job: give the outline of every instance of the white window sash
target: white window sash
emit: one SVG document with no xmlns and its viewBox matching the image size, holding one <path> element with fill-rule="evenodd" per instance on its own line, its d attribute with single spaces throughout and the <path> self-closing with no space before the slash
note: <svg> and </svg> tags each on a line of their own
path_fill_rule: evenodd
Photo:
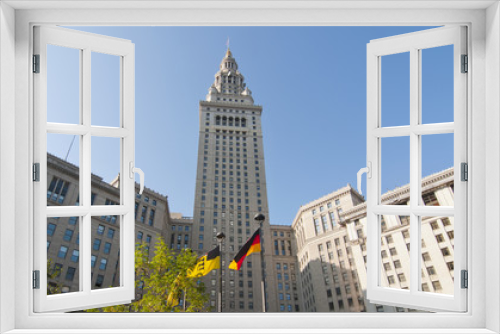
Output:
<svg viewBox="0 0 500 334">
<path fill-rule="evenodd" d="M 34 270 L 40 271 L 40 289 L 34 289 L 34 312 L 69 311 L 130 302 L 134 297 L 135 286 L 134 263 L 134 199 L 135 185 L 130 170 L 133 166 L 134 158 L 134 45 L 130 41 L 55 27 L 38 26 L 34 28 L 34 54 L 40 54 L 40 73 L 34 74 L 34 162 L 40 163 L 40 182 L 34 182 Z M 80 50 L 80 124 L 69 124 L 47 123 L 47 48 L 49 44 Z M 79 280 L 80 288 L 78 292 L 51 295 L 47 295 L 47 217 L 73 217 L 80 217 L 79 229 L 80 237 Z M 80 206 L 47 206 L 47 133 L 78 135 L 80 139 L 80 163 L 79 190 Z M 117 129 L 91 125 L 91 52 L 120 56 L 120 125 Z M 120 219 L 120 287 L 91 290 L 91 216 L 118 215 Z M 106 206 L 91 205 L 91 136 L 115 137 L 120 139 L 120 205 Z"/>
<path fill-rule="evenodd" d="M 467 290 L 461 288 L 460 276 L 461 270 L 467 270 L 466 253 L 467 190 L 466 183 L 460 180 L 460 164 L 467 161 L 467 75 L 461 72 L 461 54 L 467 54 L 466 43 L 466 27 L 454 26 L 433 29 L 371 41 L 367 47 L 367 160 L 372 169 L 372 177 L 367 180 L 368 260 L 367 298 L 373 303 L 428 310 L 451 311 L 466 311 Z M 421 267 L 421 246 L 420 219 L 424 216 L 453 216 L 455 232 L 454 251 L 454 295 L 431 293 L 420 291 Z M 454 123 L 421 124 L 420 102 L 421 98 L 421 50 L 446 45 L 454 45 Z M 454 207 L 427 207 L 421 205 L 421 135 L 454 133 Z M 382 287 L 379 280 L 383 269 L 380 258 L 381 250 L 381 239 L 380 218 L 382 214 L 389 215 L 410 215 L 410 286 L 408 290 Z M 404 126 L 382 128 L 381 123 L 381 105 L 380 101 L 381 83 L 381 56 L 410 52 L 410 125 Z M 381 139 L 395 136 L 410 136 L 410 206 L 385 205 L 381 204 Z"/>
</svg>

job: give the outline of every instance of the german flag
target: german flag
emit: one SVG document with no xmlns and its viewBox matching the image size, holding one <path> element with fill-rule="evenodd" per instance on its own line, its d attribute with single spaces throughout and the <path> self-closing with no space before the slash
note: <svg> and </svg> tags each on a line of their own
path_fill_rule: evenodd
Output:
<svg viewBox="0 0 500 334">
<path fill-rule="evenodd" d="M 236 255 L 232 262 L 231 262 L 228 269 L 238 270 L 240 269 L 246 257 L 251 254 L 255 252 L 261 252 L 260 235 L 260 227 L 253 235 L 245 244 Z"/>
<path fill-rule="evenodd" d="M 195 266 L 192 270 L 188 270 L 188 277 L 198 277 L 207 275 L 211 270 L 220 268 L 220 250 L 218 244 L 216 247 L 203 256 L 199 258 Z"/>
</svg>

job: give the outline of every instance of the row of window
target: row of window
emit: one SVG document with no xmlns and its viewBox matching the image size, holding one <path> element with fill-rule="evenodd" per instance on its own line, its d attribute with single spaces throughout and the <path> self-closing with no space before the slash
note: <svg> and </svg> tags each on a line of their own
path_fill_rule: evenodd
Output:
<svg viewBox="0 0 500 334">
<path fill-rule="evenodd" d="M 61 204 L 63 203 L 68 191 L 70 183 L 66 181 L 64 181 L 56 177 L 53 177 L 53 178 L 49 185 L 47 193 L 47 199 L 58 203 Z"/>
<path fill-rule="evenodd" d="M 291 242 L 290 240 L 274 240 L 274 254 L 276 255 L 280 255 L 280 249 L 281 251 L 281 255 L 284 256 L 288 255 L 292 255 Z M 281 247 L 278 246 L 281 245 Z M 286 247 L 285 245 L 286 243 Z"/>
<path fill-rule="evenodd" d="M 61 245 L 57 256 L 62 259 L 65 259 L 67 255 L 68 251 L 68 247 L 63 245 Z M 76 263 L 80 262 L 79 261 L 79 251 L 78 249 L 74 249 L 71 256 L 70 261 Z M 101 270 L 106 270 L 107 264 L 107 259 L 105 258 L 101 258 L 99 268 Z M 94 268 L 97 260 L 97 256 L 92 254 L 91 259 L 91 267 Z M 111 248 L 111 245 L 108 245 L 109 249 Z"/>
<path fill-rule="evenodd" d="M 231 210 L 235 210 L 239 211 L 238 214 L 241 214 L 241 211 L 250 211 L 250 210 L 249 206 L 236 205 L 238 206 L 234 207 L 234 202 L 229 202 L 233 204 L 225 205 L 227 204 L 221 204 L 221 209 L 224 210 L 228 209 Z M 219 207 L 218 203 L 214 203 L 213 207 L 216 211 Z M 258 206 L 257 210 L 258 212 L 262 212 L 262 207 Z M 257 205 L 261 205 L 263 201 L 259 200 L 258 199 L 257 204 Z M 205 203 L 203 202 L 200 205 L 201 208 L 205 208 Z M 205 201 L 205 195 L 202 195 L 200 200 Z"/>
<path fill-rule="evenodd" d="M 286 234 L 282 231 L 280 231 L 279 234 L 280 237 L 284 237 L 285 235 Z M 278 236 L 278 231 L 273 231 L 273 236 L 276 237 Z M 289 238 L 291 237 L 291 233 L 289 232 L 287 232 L 287 237 Z"/>
<path fill-rule="evenodd" d="M 137 239 L 141 241 L 142 243 L 144 233 L 142 231 L 138 231 L 137 234 Z M 151 235 L 147 235 L 146 238 L 146 243 L 150 243 L 151 241 L 151 237 L 152 239 Z"/>
<path fill-rule="evenodd" d="M 234 290 L 230 290 L 229 293 L 229 298 L 234 299 L 235 297 L 235 292 Z M 244 296 L 244 292 L 243 290 L 239 290 L 238 292 L 239 298 L 245 298 Z M 211 297 L 216 297 L 216 293 L 217 293 L 215 289 L 212 289 L 210 293 Z M 248 291 L 248 299 L 253 299 L 253 291 Z M 224 298 L 226 293 L 223 290 L 222 294 L 223 300 Z"/>
<path fill-rule="evenodd" d="M 136 198 L 139 199 L 143 198 L 143 201 L 149 204 L 150 200 L 149 196 L 144 196 L 144 198 L 142 194 L 138 194 L 137 193 Z M 158 205 L 157 204 L 157 202 L 154 198 L 151 202 L 151 204 L 154 206 Z"/>
<path fill-rule="evenodd" d="M 57 227 L 57 225 L 52 223 L 48 223 L 47 226 L 47 235 L 49 236 L 53 236 Z M 66 241 L 71 241 L 72 237 L 73 237 L 74 231 L 70 229 L 66 229 L 63 238 Z M 108 228 L 107 237 L 108 238 L 113 239 L 116 231 L 112 228 Z M 102 235 L 104 235 L 105 231 L 105 227 L 103 225 L 99 225 L 97 230 L 97 234 Z M 69 219 L 69 222 L 71 222 L 71 219 Z"/>
<path fill-rule="evenodd" d="M 215 287 L 218 283 L 218 280 L 214 279 L 212 279 L 211 282 L 211 286 Z M 249 280 L 248 282 L 247 280 L 247 287 L 249 288 L 253 288 L 253 281 Z M 244 282 L 243 280 L 239 280 L 238 283 L 238 287 L 243 288 L 244 286 Z M 235 282 L 234 280 L 230 280 L 229 282 L 229 286 L 231 287 L 235 287 Z M 224 278 L 222 281 L 222 286 L 224 287 L 226 284 Z"/>
<path fill-rule="evenodd" d="M 279 280 L 283 280 L 283 277 L 285 281 L 289 281 L 290 279 L 290 275 L 287 273 L 281 274 L 283 273 L 277 273 L 277 279 Z M 295 274 L 291 274 L 292 281 L 295 281 L 296 277 L 295 279 Z"/>
<path fill-rule="evenodd" d="M 73 267 L 69 267 L 66 271 L 65 278 L 66 281 L 72 281 L 74 280 L 77 269 L 78 268 Z M 56 277 L 60 277 L 63 270 L 63 265 L 59 263 L 55 263 L 55 264 L 52 270 L 59 273 Z M 97 275 L 96 282 L 95 280 L 94 286 L 97 287 L 102 287 L 102 285 L 104 281 L 104 275 Z M 70 292 L 68 288 L 67 291 L 63 288 L 62 292 Z M 93 272 L 92 275 L 93 277 Z"/>
<path fill-rule="evenodd" d="M 233 102 L 233 99 L 229 98 L 230 99 L 222 98 L 222 101 L 226 101 Z M 234 102 L 239 102 L 244 103 L 244 100 L 239 100 L 239 101 L 236 99 L 234 99 Z M 221 98 L 219 97 L 216 98 L 218 99 L 216 100 L 221 101 Z"/>
<path fill-rule="evenodd" d="M 286 311 L 291 312 L 293 311 L 293 306 L 289 304 L 287 305 L 286 306 Z M 284 304 L 280 304 L 280 311 L 283 312 L 285 311 L 285 306 Z M 295 305 L 295 312 L 299 312 L 300 308 L 299 310 L 299 305 Z"/>
<path fill-rule="evenodd" d="M 139 218 L 139 219 L 141 223 L 145 223 L 146 220 L 148 207 L 144 205 L 141 209 L 141 214 Z M 154 209 L 150 209 L 149 212 L 148 226 L 152 226 L 154 225 L 155 211 Z M 139 205 L 139 204 L 137 201 L 135 204 L 135 215 L 137 221 L 137 216 Z"/>
<path fill-rule="evenodd" d="M 242 301 L 240 301 L 239 304 L 239 308 L 240 310 L 244 310 L 245 308 L 245 303 Z M 249 303 L 248 301 L 248 308 L 249 310 L 253 310 L 254 308 L 254 303 L 250 301 Z M 230 301 L 229 304 L 230 309 L 235 309 L 235 301 Z M 211 300 L 210 303 L 212 307 L 215 307 L 216 303 L 215 304 L 215 300 Z M 225 309 L 226 305 L 226 304 L 223 300 L 222 305 L 222 309 Z"/>
<path fill-rule="evenodd" d="M 329 212 L 328 214 L 329 218 L 329 222 L 327 216 L 328 215 L 322 215 L 319 217 L 314 217 L 313 220 L 316 235 L 319 235 L 335 228 L 337 225 L 334 212 Z"/>
<path fill-rule="evenodd" d="M 235 109 L 236 110 L 230 109 L 217 108 L 217 111 L 220 111 L 227 112 L 225 111 L 232 112 L 245 114 L 246 113 L 250 113 L 250 111 L 241 110 Z M 211 110 L 209 106 L 208 108 L 207 106 L 206 111 L 210 111 Z M 255 114 L 254 110 L 253 112 L 252 110 L 251 114 Z M 240 101 L 243 102 L 243 100 Z"/>
<path fill-rule="evenodd" d="M 319 207 L 319 212 L 323 212 L 325 211 L 325 207 L 323 205 Z M 328 202 L 327 204 L 327 208 L 330 209 L 333 207 L 332 202 Z M 340 199 L 335 199 L 335 205 L 338 206 L 340 205 Z M 312 211 L 312 215 L 314 215 L 318 212 L 317 209 L 313 209 Z"/>
<path fill-rule="evenodd" d="M 245 127 L 246 127 L 247 123 L 246 122 L 246 118 L 232 117 L 220 116 L 218 115 L 215 117 L 216 125 L 228 126 Z"/>
</svg>

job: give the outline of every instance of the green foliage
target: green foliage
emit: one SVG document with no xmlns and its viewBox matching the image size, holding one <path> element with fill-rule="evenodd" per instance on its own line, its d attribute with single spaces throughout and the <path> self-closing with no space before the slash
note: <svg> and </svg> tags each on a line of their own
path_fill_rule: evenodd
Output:
<svg viewBox="0 0 500 334">
<path fill-rule="evenodd" d="M 62 283 L 57 282 L 58 281 L 58 277 L 61 273 L 62 269 L 58 267 L 52 265 L 52 259 L 49 258 L 47 261 L 47 295 L 58 294 L 62 293 L 61 292 L 62 287 Z M 53 282 L 55 281 L 58 283 Z"/>
<path fill-rule="evenodd" d="M 195 266 L 197 259 L 197 255 L 189 250 L 183 250 L 177 253 L 168 248 L 162 238 L 159 236 L 155 246 L 155 253 L 151 260 L 149 257 L 149 249 L 148 245 L 144 243 L 136 245 L 135 258 L 136 292 L 142 293 L 142 298 L 134 301 L 130 304 L 113 306 L 97 309 L 86 310 L 89 312 L 184 312 L 184 305 L 174 305 L 177 303 L 167 302 L 170 293 L 176 302 L 185 294 L 187 302 L 185 312 L 198 312 L 206 310 L 205 304 L 208 302 L 209 298 L 205 291 L 204 283 L 197 284 L 198 278 L 191 278 L 187 277 L 187 271 Z M 142 289 L 140 283 L 143 282 Z"/>
</svg>

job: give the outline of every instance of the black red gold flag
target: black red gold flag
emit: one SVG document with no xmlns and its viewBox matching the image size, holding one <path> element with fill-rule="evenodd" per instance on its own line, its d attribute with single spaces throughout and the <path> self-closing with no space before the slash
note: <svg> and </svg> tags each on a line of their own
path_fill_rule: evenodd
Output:
<svg viewBox="0 0 500 334">
<path fill-rule="evenodd" d="M 255 252 L 261 252 L 260 233 L 261 229 L 259 228 L 252 236 L 243 246 L 233 259 L 229 266 L 229 269 L 238 270 L 240 269 L 246 257 L 251 254 Z"/>
</svg>

